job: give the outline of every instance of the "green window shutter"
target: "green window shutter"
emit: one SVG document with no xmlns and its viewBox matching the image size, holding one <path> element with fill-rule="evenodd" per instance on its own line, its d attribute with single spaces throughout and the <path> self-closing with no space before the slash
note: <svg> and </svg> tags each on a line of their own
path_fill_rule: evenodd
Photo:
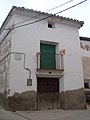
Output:
<svg viewBox="0 0 90 120">
<path fill-rule="evenodd" d="M 56 69 L 56 65 L 55 56 L 56 51 L 55 53 L 55 45 L 46 44 L 42 44 L 41 42 L 40 47 L 40 53 L 41 51 L 40 60 L 40 68 L 43 69 Z"/>
</svg>

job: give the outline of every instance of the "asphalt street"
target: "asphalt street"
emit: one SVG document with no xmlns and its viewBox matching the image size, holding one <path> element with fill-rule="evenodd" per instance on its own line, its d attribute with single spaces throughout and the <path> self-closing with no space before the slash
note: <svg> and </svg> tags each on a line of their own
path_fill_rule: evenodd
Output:
<svg viewBox="0 0 90 120">
<path fill-rule="evenodd" d="M 26 119 L 20 116 L 15 114 L 12 112 L 3 110 L 2 108 L 0 111 L 0 120 L 26 120 Z"/>
<path fill-rule="evenodd" d="M 17 112 L 6 111 L 2 109 L 0 109 L 0 120 L 90 120 L 90 109 L 88 110 L 55 110 L 39 111 L 15 111 Z"/>
</svg>

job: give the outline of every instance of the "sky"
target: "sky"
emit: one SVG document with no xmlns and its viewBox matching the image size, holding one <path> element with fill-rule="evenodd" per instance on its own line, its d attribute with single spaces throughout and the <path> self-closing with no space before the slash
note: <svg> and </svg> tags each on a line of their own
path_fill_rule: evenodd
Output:
<svg viewBox="0 0 90 120">
<path fill-rule="evenodd" d="M 57 8 L 57 9 L 52 10 L 47 13 L 52 13 L 54 14 L 65 9 L 74 5 L 82 1 L 85 1 L 83 0 L 1 0 L 0 5 L 0 28 L 1 26 L 8 14 L 12 7 L 12 6 L 23 7 L 30 9 L 36 10 L 39 11 L 46 12 L 51 9 L 55 7 L 60 5 L 69 1 L 72 1 L 67 4 Z M 84 21 L 84 23 L 83 27 L 81 27 L 79 31 L 79 35 L 85 37 L 90 37 L 90 12 L 89 14 L 90 10 L 90 0 L 87 0 L 87 1 L 73 8 L 59 14 L 57 15 L 69 18 L 72 18 L 80 21 Z"/>
</svg>

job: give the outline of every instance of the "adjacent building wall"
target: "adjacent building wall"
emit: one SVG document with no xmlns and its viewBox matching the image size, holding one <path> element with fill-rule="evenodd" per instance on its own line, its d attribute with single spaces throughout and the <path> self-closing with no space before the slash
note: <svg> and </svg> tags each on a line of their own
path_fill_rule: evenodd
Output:
<svg viewBox="0 0 90 120">
<path fill-rule="evenodd" d="M 88 83 L 89 81 L 90 83 L 90 39 L 88 38 L 87 38 L 81 37 L 80 46 L 81 44 L 81 52 L 82 60 L 83 70 L 84 82 Z M 83 38 L 83 40 L 81 39 Z"/>
</svg>

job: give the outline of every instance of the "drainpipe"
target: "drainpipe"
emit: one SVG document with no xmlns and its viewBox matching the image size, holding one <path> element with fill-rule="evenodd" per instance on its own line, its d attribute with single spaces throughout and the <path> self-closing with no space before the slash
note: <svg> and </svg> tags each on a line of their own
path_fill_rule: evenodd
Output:
<svg viewBox="0 0 90 120">
<path fill-rule="evenodd" d="M 10 53 L 16 54 L 20 54 L 24 55 L 24 59 L 23 66 L 25 70 L 29 71 L 29 79 L 31 79 L 31 70 L 25 66 L 26 54 L 25 53 L 17 52 L 12 52 Z"/>
<path fill-rule="evenodd" d="M 1 62 L 9 56 L 9 55 L 14 54 L 20 54 L 24 55 L 24 59 L 23 66 L 25 70 L 29 71 L 29 79 L 31 79 L 31 70 L 25 66 L 26 54 L 25 53 L 17 52 L 11 52 L 9 53 L 1 60 L 0 61 Z"/>
</svg>

